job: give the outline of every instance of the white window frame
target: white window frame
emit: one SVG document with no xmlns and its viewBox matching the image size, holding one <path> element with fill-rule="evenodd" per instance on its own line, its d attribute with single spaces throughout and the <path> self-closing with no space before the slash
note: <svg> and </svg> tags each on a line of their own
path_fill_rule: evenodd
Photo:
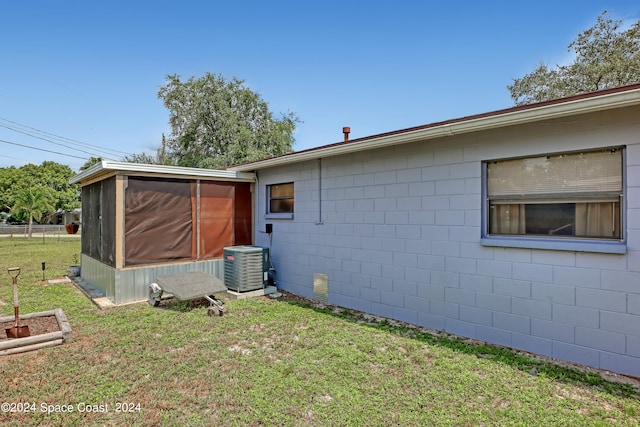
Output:
<svg viewBox="0 0 640 427">
<path fill-rule="evenodd" d="M 272 219 L 293 219 L 294 215 L 295 207 L 295 186 L 294 182 L 283 182 L 281 183 L 277 183 L 266 185 L 266 211 L 265 218 Z M 283 199 L 290 199 L 292 202 L 292 212 L 271 212 L 272 192 L 272 187 L 278 186 L 280 185 L 291 185 L 294 193 L 290 196 L 280 198 Z"/>
<path fill-rule="evenodd" d="M 626 217 L 625 212 L 626 170 L 625 147 L 618 146 L 598 149 L 535 155 L 525 157 L 487 160 L 482 162 L 482 202 L 481 245 L 486 246 L 543 249 L 607 253 L 626 254 Z M 488 179 L 489 164 L 499 162 L 512 160 L 541 158 L 547 156 L 572 155 L 602 151 L 606 150 L 621 150 L 621 175 L 622 183 L 619 195 L 619 216 L 620 238 L 577 237 L 573 236 L 550 236 L 519 234 L 490 234 L 490 218 L 491 200 Z M 551 196 L 552 202 L 557 203 L 569 202 L 569 199 L 576 199 L 572 194 L 558 194 Z M 519 195 L 523 200 L 535 200 L 525 196 Z M 596 196 L 590 198 L 595 201 Z M 588 195 L 585 200 L 589 201 Z"/>
</svg>

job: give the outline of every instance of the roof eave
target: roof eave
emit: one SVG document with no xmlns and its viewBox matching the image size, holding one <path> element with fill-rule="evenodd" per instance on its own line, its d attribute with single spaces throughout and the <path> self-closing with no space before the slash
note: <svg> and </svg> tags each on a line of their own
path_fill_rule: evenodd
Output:
<svg viewBox="0 0 640 427">
<path fill-rule="evenodd" d="M 316 148 L 272 158 L 230 167 L 226 170 L 242 172 L 254 171 L 270 167 L 367 150 L 461 134 L 517 125 L 618 108 L 640 104 L 640 86 L 630 90 L 608 93 L 590 97 L 583 97 L 555 103 L 546 103 L 535 106 L 502 110 L 492 113 L 454 120 L 398 132 Z"/>
<path fill-rule="evenodd" d="M 101 161 L 83 171 L 69 180 L 71 184 L 81 183 L 95 178 L 101 175 L 110 175 L 114 173 L 123 172 L 133 175 L 138 174 L 150 174 L 165 175 L 190 178 L 191 177 L 214 178 L 224 180 L 226 179 L 236 181 L 247 181 L 251 182 L 255 181 L 255 174 L 241 171 L 194 168 L 171 166 L 142 164 L 138 163 L 123 162 Z"/>
</svg>

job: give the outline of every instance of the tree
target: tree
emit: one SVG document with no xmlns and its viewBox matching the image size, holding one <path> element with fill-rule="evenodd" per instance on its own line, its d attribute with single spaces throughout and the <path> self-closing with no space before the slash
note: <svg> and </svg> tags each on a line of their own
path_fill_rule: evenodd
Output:
<svg viewBox="0 0 640 427">
<path fill-rule="evenodd" d="M 13 167 L 5 168 L 0 168 L 0 210 L 6 211 L 15 204 L 17 194 L 21 191 L 40 186 L 47 188 L 52 198 L 53 211 L 46 213 L 53 213 L 56 209 L 67 210 L 72 210 L 80 206 L 79 189 L 78 184 L 70 184 L 69 179 L 75 175 L 69 166 L 49 161 L 45 161 L 39 166 L 28 164 L 18 168 Z M 13 212 L 11 216 L 17 216 Z"/>
<path fill-rule="evenodd" d="M 43 186 L 48 188 L 52 197 L 54 209 L 71 210 L 80 206 L 79 199 L 79 186 L 75 184 L 70 184 L 69 179 L 75 175 L 69 166 L 50 161 L 45 161 L 39 166 L 31 164 L 24 165 L 20 169 L 23 173 L 22 178 L 22 182 L 19 188 L 30 188 L 38 186 Z"/>
<path fill-rule="evenodd" d="M 94 157 L 92 156 L 79 168 L 81 172 L 89 168 L 95 164 L 102 162 L 103 159 L 100 157 Z"/>
<path fill-rule="evenodd" d="M 178 75 L 167 76 L 165 85 L 160 88 L 158 94 L 170 114 L 169 122 L 173 131 L 167 141 L 168 155 L 174 164 L 181 166 L 209 168 L 217 168 L 248 161 L 256 160 L 291 152 L 294 140 L 293 135 L 298 118 L 294 113 L 289 112 L 276 119 L 269 110 L 267 103 L 257 94 L 244 85 L 244 81 L 236 78 L 228 80 L 221 76 L 208 73 L 199 78 L 192 77 L 183 83 Z"/>
<path fill-rule="evenodd" d="M 144 153 L 138 153 L 130 155 L 124 157 L 123 161 L 127 162 L 136 163 L 148 164 L 171 165 L 175 165 L 174 160 L 169 152 L 167 152 L 167 145 L 166 138 L 163 132 L 162 137 L 161 147 L 156 150 L 156 156 L 150 154 Z"/>
<path fill-rule="evenodd" d="M 7 168 L 0 168 L 0 211 L 7 212 L 10 210 L 10 206 L 14 204 L 14 193 L 20 182 L 20 171 L 16 167 L 12 166 Z"/>
<path fill-rule="evenodd" d="M 38 186 L 18 191 L 15 196 L 15 202 L 12 208 L 12 212 L 18 213 L 24 213 L 28 218 L 28 237 L 32 238 L 32 228 L 33 220 L 39 221 L 45 213 L 55 210 L 51 201 L 52 197 L 50 189 L 43 186 Z"/>
<path fill-rule="evenodd" d="M 612 20 L 605 11 L 598 17 L 595 25 L 577 36 L 575 40 L 568 46 L 568 50 L 575 52 L 575 61 L 569 65 L 558 65 L 552 69 L 542 62 L 535 70 L 519 79 L 515 79 L 512 85 L 507 86 L 516 105 L 521 105 L 555 99 L 572 95 L 640 82 L 640 21 L 635 22 L 629 29 L 622 31 L 622 20 Z"/>
</svg>

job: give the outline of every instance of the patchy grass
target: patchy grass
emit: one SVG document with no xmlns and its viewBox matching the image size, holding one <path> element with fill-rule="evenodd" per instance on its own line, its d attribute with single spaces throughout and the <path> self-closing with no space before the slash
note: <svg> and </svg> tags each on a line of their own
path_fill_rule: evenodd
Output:
<svg viewBox="0 0 640 427">
<path fill-rule="evenodd" d="M 597 375 L 560 367 L 495 347 L 477 345 L 432 335 L 422 330 L 387 321 L 367 319 L 352 311 L 316 308 L 304 300 L 289 302 L 260 298 L 227 302 L 228 312 L 222 317 L 207 317 L 205 305 L 165 302 L 155 308 L 142 304 L 100 311 L 71 284 L 42 285 L 41 262 L 46 260 L 50 277 L 63 275 L 81 245 L 77 239 L 53 240 L 0 239 L 0 275 L 10 266 L 20 266 L 21 313 L 62 307 L 74 330 L 74 343 L 29 353 L 0 358 L 3 386 L 2 401 L 21 405 L 22 412 L 0 412 L 0 423 L 24 427 L 30 425 L 251 425 L 324 426 L 328 425 L 407 426 L 442 425 L 640 425 L 640 402 L 636 389 L 627 385 L 608 382 Z M 0 299 L 10 303 L 11 294 L 10 277 L 0 281 Z M 0 307 L 4 315 L 12 314 L 11 304 Z"/>
</svg>

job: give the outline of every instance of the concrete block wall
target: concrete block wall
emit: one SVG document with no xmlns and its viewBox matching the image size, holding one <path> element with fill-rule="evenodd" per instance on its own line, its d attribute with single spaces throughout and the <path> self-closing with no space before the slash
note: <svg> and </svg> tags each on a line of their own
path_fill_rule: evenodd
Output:
<svg viewBox="0 0 640 427">
<path fill-rule="evenodd" d="M 279 288 L 304 296 L 314 298 L 313 273 L 328 275 L 329 303 L 493 343 L 640 377 L 640 137 L 639 108 L 620 112 L 590 114 L 568 122 L 561 120 L 489 131 L 333 157 L 261 170 L 256 188 L 256 244 L 270 246 Z M 625 145 L 627 253 L 618 254 L 481 246 L 482 220 L 482 161 L 496 159 L 612 146 Z M 266 185 L 293 181 L 295 186 L 295 213 L 293 219 L 266 219 Z M 274 224 L 271 238 L 264 232 L 266 223 Z"/>
</svg>

